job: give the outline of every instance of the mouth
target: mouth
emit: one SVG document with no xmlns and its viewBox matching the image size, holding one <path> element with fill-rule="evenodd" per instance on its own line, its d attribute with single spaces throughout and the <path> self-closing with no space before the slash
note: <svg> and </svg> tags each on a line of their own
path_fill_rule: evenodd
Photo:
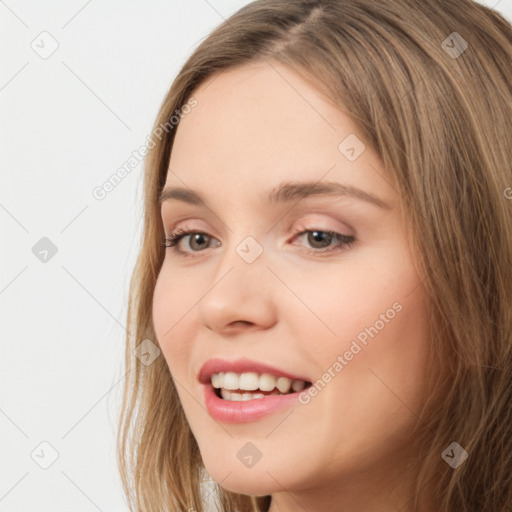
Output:
<svg viewBox="0 0 512 512">
<path fill-rule="evenodd" d="M 304 375 L 297 375 L 285 370 L 262 363 L 244 358 L 232 361 L 215 358 L 205 362 L 198 373 L 197 378 L 203 386 L 204 394 L 204 402 L 210 415 L 218 421 L 236 423 L 256 421 L 279 410 L 300 404 L 300 394 L 312 385 L 312 380 Z"/>
<path fill-rule="evenodd" d="M 246 372 L 242 373 L 230 372 L 213 373 L 210 377 L 211 384 L 217 397 L 229 401 L 246 401 L 260 399 L 273 395 L 286 395 L 298 393 L 303 390 L 309 387 L 312 383 L 308 381 L 300 379 L 294 379 L 286 377 L 274 375 L 270 373 Z"/>
</svg>

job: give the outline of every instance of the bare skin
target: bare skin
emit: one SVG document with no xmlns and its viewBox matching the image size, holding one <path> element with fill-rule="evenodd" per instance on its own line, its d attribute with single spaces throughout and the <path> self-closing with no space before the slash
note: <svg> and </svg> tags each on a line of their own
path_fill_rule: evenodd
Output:
<svg viewBox="0 0 512 512">
<path fill-rule="evenodd" d="M 206 200 L 208 208 L 175 200 L 162 203 L 162 221 L 167 235 L 177 227 L 204 234 L 203 239 L 187 235 L 174 247 L 169 247 L 155 289 L 153 307 L 154 328 L 208 473 L 227 490 L 250 495 L 272 494 L 271 512 L 305 511 L 397 512 L 412 499 L 411 472 L 407 465 L 415 413 L 422 406 L 429 343 L 425 294 L 407 241 L 398 196 L 386 179 L 379 157 L 368 147 L 352 162 L 338 145 L 357 130 L 348 117 L 293 71 L 278 64 L 257 63 L 225 72 L 206 82 L 193 94 L 199 105 L 179 123 L 165 186 L 194 189 Z M 207 412 L 197 374 L 204 361 L 215 356 L 230 360 L 247 357 L 317 381 L 330 369 L 331 379 L 307 404 L 297 404 L 249 423 L 231 424 L 216 421 Z M 270 189 L 288 181 L 335 182 L 359 188 L 389 205 L 385 208 L 353 196 L 321 194 L 281 203 L 266 204 L 262 199 Z M 235 249 L 250 235 L 264 251 L 251 263 L 246 262 Z M 249 441 L 263 454 L 257 464 L 247 468 L 236 454 Z M 355 238 L 348 246 L 324 232 L 333 232 Z M 366 345 L 359 341 L 359 352 L 352 342 L 362 338 L 367 333 Z"/>
</svg>

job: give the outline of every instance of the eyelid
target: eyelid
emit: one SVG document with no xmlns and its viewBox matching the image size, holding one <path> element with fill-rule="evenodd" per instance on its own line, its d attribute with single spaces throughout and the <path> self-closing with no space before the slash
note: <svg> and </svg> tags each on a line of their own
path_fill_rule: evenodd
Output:
<svg viewBox="0 0 512 512">
<path fill-rule="evenodd" d="M 283 219 L 280 220 L 285 226 L 284 231 L 287 233 L 292 232 L 297 233 L 297 224 L 304 230 L 318 229 L 324 231 L 334 231 L 349 236 L 355 236 L 355 232 L 347 222 L 333 216 L 332 212 L 328 213 L 323 211 L 313 211 L 306 215 L 301 214 L 299 218 L 295 218 L 285 223 Z M 164 226 L 165 235 L 168 236 L 179 228 L 183 230 L 203 232 L 213 238 L 217 238 L 211 233 L 216 229 L 205 228 L 203 222 L 198 220 L 192 216 L 187 216 L 173 220 L 169 228 L 165 230 L 165 221 Z M 267 232 L 273 231 L 276 225 L 275 223 Z"/>
<path fill-rule="evenodd" d="M 324 231 L 331 231 L 340 233 L 349 236 L 355 236 L 355 230 L 346 222 L 335 216 L 332 212 L 318 211 L 308 213 L 297 218 L 292 219 L 287 226 L 287 232 L 292 231 L 296 233 L 299 225 L 304 230 L 312 230 L 316 229 Z"/>
<path fill-rule="evenodd" d="M 207 233 L 213 230 L 212 229 L 201 227 L 198 221 L 193 220 L 189 220 L 190 218 L 179 218 L 175 220 L 171 223 L 169 223 L 169 228 L 166 229 L 165 224 L 166 224 L 164 221 L 164 230 L 167 236 L 178 229 L 187 230 L 201 231 Z"/>
<path fill-rule="evenodd" d="M 355 242 L 357 242 L 357 238 L 351 229 L 340 228 L 336 227 L 332 228 L 325 224 L 325 221 L 318 221 L 302 219 L 293 228 L 291 235 L 284 241 L 284 245 L 279 244 L 281 250 L 285 245 L 299 246 L 302 244 L 292 243 L 297 239 L 299 239 L 308 233 L 312 233 L 316 231 L 326 233 L 334 240 L 338 242 L 332 246 L 327 246 L 324 248 L 309 248 L 302 246 L 302 251 L 306 254 L 316 257 L 325 257 L 334 256 L 352 247 Z M 210 234 L 210 230 L 188 225 L 179 225 L 179 220 L 166 236 L 165 241 L 162 245 L 171 250 L 181 257 L 190 258 L 195 258 L 200 257 L 205 253 L 209 253 L 215 246 L 206 248 L 200 251 L 186 250 L 179 249 L 179 244 L 185 239 L 199 233 L 207 236 L 210 240 L 218 243 L 217 247 L 222 244 L 218 238 Z M 289 227 L 286 232 L 291 231 Z"/>
</svg>

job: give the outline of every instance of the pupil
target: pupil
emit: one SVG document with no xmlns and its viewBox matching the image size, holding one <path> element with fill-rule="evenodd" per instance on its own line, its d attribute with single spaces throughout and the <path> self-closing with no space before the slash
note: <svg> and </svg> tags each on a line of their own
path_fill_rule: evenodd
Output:
<svg viewBox="0 0 512 512">
<path fill-rule="evenodd" d="M 201 238 L 205 238 L 203 234 L 195 234 L 191 239 L 191 244 L 197 243 L 196 242 L 197 240 Z M 200 246 L 199 249 L 201 248 Z M 191 246 L 192 248 L 192 245 Z"/>
<path fill-rule="evenodd" d="M 324 247 L 329 245 L 331 235 L 325 232 L 321 231 L 312 231 L 310 234 L 310 238 L 309 242 L 311 242 L 311 238 L 313 238 L 313 243 L 312 241 L 311 245 L 315 246 L 315 243 L 319 242 L 323 243 L 319 247 Z M 327 244 L 324 239 L 326 235 L 327 239 Z"/>
</svg>

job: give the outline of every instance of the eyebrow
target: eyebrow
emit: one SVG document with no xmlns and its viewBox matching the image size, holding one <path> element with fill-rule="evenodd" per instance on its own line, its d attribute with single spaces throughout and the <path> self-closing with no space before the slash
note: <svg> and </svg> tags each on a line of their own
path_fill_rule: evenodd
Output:
<svg viewBox="0 0 512 512">
<path fill-rule="evenodd" d="M 317 195 L 342 196 L 349 196 L 369 203 L 386 210 L 392 209 L 390 205 L 380 198 L 372 194 L 354 186 L 342 184 L 338 182 L 287 182 L 279 185 L 268 192 L 266 196 L 259 195 L 263 203 L 269 205 L 301 199 Z M 207 206 L 207 204 L 200 194 L 190 189 L 177 187 L 175 188 L 168 187 L 163 189 L 159 197 L 159 204 L 168 201 L 181 201 L 192 205 Z"/>
</svg>

